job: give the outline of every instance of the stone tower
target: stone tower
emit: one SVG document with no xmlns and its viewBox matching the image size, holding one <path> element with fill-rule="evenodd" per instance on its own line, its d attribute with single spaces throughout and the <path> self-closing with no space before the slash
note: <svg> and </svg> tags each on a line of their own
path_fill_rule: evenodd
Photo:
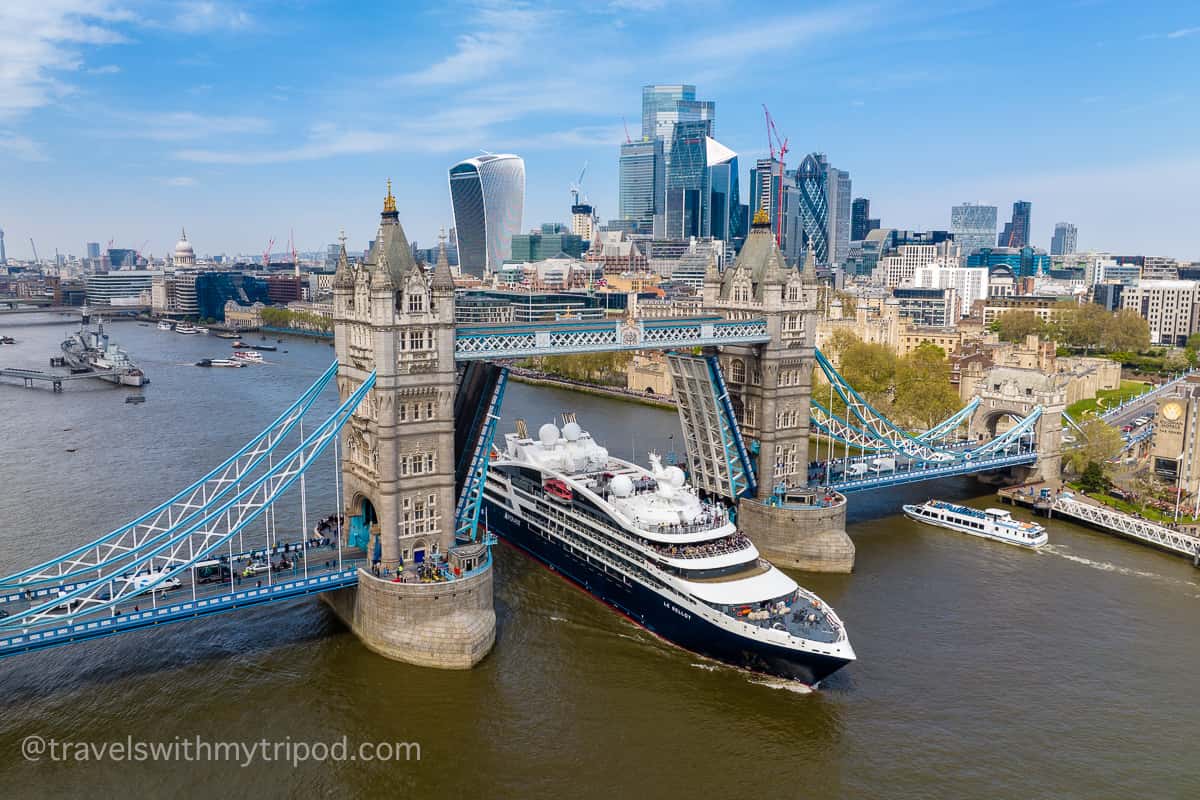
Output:
<svg viewBox="0 0 1200 800">
<path fill-rule="evenodd" d="M 758 346 L 728 346 L 720 354 L 721 365 L 744 438 L 758 443 L 758 499 L 768 499 L 779 482 L 798 487 L 807 483 L 809 408 L 816 328 L 817 292 L 815 270 L 807 263 L 805 275 L 787 267 L 771 232 L 765 213 L 758 213 L 736 262 L 720 276 L 712 264 L 705 277 L 703 311 L 717 313 L 731 319 L 766 317 L 771 342 Z"/>
<path fill-rule="evenodd" d="M 811 251 L 801 272 L 787 268 L 764 211 L 756 213 L 749 235 L 735 263 L 720 276 L 711 264 L 704 283 L 704 310 L 732 319 L 766 317 L 770 341 L 764 345 L 724 347 L 720 355 L 721 366 L 742 432 L 752 449 L 757 444 L 758 495 L 738 502 L 738 524 L 766 557 L 782 566 L 814 571 L 851 572 L 856 548 L 845 532 L 846 499 L 834 492 L 815 492 L 807 489 L 811 389 L 819 289 Z"/>
<path fill-rule="evenodd" d="M 347 539 L 367 551 L 373 570 L 360 570 L 358 586 L 322 596 L 368 647 L 390 658 L 426 666 L 465 669 L 485 657 L 495 639 L 491 565 L 483 544 L 454 547 L 455 475 L 455 436 L 454 401 L 456 392 L 454 282 L 444 256 L 429 275 L 416 263 L 400 222 L 389 182 L 376 240 L 362 263 L 351 266 L 343 244 L 334 280 L 334 324 L 340 398 L 344 401 L 375 370 L 376 383 L 342 430 L 343 508 L 349 520 Z M 420 582 L 412 567 L 445 561 L 450 581 Z M 410 567 L 403 583 L 392 579 L 400 565 Z"/>
<path fill-rule="evenodd" d="M 362 263 L 351 268 L 343 246 L 334 280 L 335 346 L 339 362 L 338 387 L 344 401 L 373 369 L 377 373 L 375 386 L 343 431 L 344 499 L 352 517 L 360 515 L 373 540 L 378 535 L 382 566 L 389 568 L 449 550 L 453 543 L 454 477 L 454 396 L 457 382 L 454 358 L 454 285 L 446 265 L 427 277 L 417 264 L 399 221 L 390 183 L 374 245 Z"/>
</svg>

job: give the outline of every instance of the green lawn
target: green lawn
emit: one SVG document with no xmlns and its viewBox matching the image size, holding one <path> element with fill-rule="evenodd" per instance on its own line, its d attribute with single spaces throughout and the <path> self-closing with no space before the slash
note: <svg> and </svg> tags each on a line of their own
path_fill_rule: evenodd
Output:
<svg viewBox="0 0 1200 800">
<path fill-rule="evenodd" d="M 1095 398 L 1081 400 L 1068 406 L 1067 413 L 1076 420 L 1080 420 L 1085 416 L 1096 414 L 1098 409 L 1107 410 L 1116 406 L 1125 401 L 1143 393 L 1147 390 L 1149 384 L 1139 381 L 1122 380 L 1119 389 L 1107 390 L 1100 390 Z"/>
</svg>

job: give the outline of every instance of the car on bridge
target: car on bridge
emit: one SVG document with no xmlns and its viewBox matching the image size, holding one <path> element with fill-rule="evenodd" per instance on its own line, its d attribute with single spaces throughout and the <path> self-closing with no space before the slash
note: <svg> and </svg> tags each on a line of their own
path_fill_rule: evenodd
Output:
<svg viewBox="0 0 1200 800">
<path fill-rule="evenodd" d="M 182 584 L 181 580 L 174 576 L 166 577 L 165 571 L 155 570 L 138 574 L 132 577 L 124 576 L 120 579 L 128 584 L 134 596 L 154 592 L 164 594 L 169 590 L 181 588 Z"/>
</svg>

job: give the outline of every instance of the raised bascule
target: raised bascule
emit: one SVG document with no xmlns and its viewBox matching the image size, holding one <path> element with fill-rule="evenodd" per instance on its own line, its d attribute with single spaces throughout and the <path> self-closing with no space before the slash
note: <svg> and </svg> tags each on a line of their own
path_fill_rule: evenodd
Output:
<svg viewBox="0 0 1200 800">
<path fill-rule="evenodd" d="M 389 185 L 378 233 L 367 257 L 353 265 L 342 248 L 334 281 L 335 363 L 289 408 L 228 460 L 155 509 L 54 559 L 0 578 L 0 657 L 78 642 L 312 594 L 319 595 L 369 648 L 387 657 L 425 666 L 466 669 L 487 655 L 495 639 L 491 538 L 480 523 L 483 487 L 505 392 L 508 360 L 537 355 L 647 349 L 668 351 L 692 484 L 734 510 L 739 527 L 767 558 L 785 567 L 844 572 L 853 568 L 854 546 L 845 531 L 847 496 L 857 491 L 940 477 L 1014 468 L 1056 476 L 1063 397 L 1050 386 L 1024 385 L 1014 375 L 984 387 L 966 408 L 922 434 L 911 434 L 888 420 L 854 390 L 813 345 L 819 287 L 811 260 L 800 272 L 786 266 L 764 218 L 756 219 L 738 260 L 721 274 L 711 265 L 705 279 L 702 314 L 689 318 L 455 326 L 455 285 L 443 250 L 431 271 L 414 262 Z M 340 513 L 309 516 L 307 488 L 312 480 L 332 480 Z M 813 433 L 840 444 L 845 457 L 815 469 L 808 444 Z M 331 416 L 314 415 L 315 399 L 335 382 L 340 403 Z M 823 404 L 810 397 L 816 370 L 827 380 L 836 402 Z"/>
</svg>

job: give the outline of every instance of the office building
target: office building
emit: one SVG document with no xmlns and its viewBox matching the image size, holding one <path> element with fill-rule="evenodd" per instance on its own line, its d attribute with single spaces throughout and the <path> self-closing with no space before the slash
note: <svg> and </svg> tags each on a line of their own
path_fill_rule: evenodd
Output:
<svg viewBox="0 0 1200 800">
<path fill-rule="evenodd" d="M 893 295 L 899 306 L 899 316 L 913 325 L 929 327 L 954 327 L 957 323 L 961 306 L 956 290 L 952 288 L 924 288 L 902 287 L 894 290 Z"/>
<path fill-rule="evenodd" d="M 86 245 L 87 259 L 94 262 L 98 262 L 101 254 L 100 245 L 98 242 L 88 242 Z"/>
<path fill-rule="evenodd" d="M 906 285 L 912 285 L 917 269 L 933 266 L 958 266 L 953 257 L 954 252 L 952 243 L 945 242 L 940 244 L 906 244 L 897 246 L 894 251 L 881 257 L 878 261 L 878 266 L 882 267 L 884 275 L 884 285 L 891 287 Z"/>
<path fill-rule="evenodd" d="M 850 241 L 857 242 L 863 241 L 869 231 L 879 227 L 879 220 L 870 220 L 870 200 L 866 198 L 854 198 L 851 207 L 851 220 Z"/>
<path fill-rule="evenodd" d="M 195 315 L 202 319 L 224 321 L 226 303 L 232 301 L 241 306 L 252 306 L 256 303 L 270 303 L 270 286 L 267 278 L 257 277 L 240 272 L 226 271 L 219 272 L 209 271 L 194 274 L 192 283 L 196 306 Z M 281 295 L 289 288 L 281 283 L 276 289 Z M 290 280 L 295 280 L 293 276 L 285 276 Z"/>
<path fill-rule="evenodd" d="M 665 236 L 669 239 L 686 239 L 690 237 L 708 235 L 710 192 L 707 143 L 711 137 L 711 120 L 676 122 L 674 137 L 666 172 L 666 221 Z"/>
<path fill-rule="evenodd" d="M 947 288 L 955 290 L 960 304 L 959 316 L 969 316 L 975 300 L 985 300 L 988 296 L 989 284 L 987 268 L 946 267 L 936 261 L 933 265 L 915 268 L 911 285 L 917 288 Z"/>
<path fill-rule="evenodd" d="M 137 252 L 131 249 L 117 248 L 109 248 L 106 252 L 108 260 L 108 264 L 111 269 L 132 269 L 136 267 L 137 263 Z"/>
<path fill-rule="evenodd" d="M 525 189 L 525 171 L 523 158 L 510 154 L 486 154 L 461 161 L 449 169 L 449 185 L 461 274 L 479 277 L 496 270 L 511 257 L 512 236 L 521 232 Z"/>
<path fill-rule="evenodd" d="M 0 266 L 7 266 L 7 261 L 4 240 L 4 231 L 0 228 Z"/>
<path fill-rule="evenodd" d="M 960 249 L 961 257 L 966 258 L 980 249 L 986 247 L 992 247 L 997 235 L 997 207 L 970 203 L 965 203 L 951 207 L 951 231 Z"/>
<path fill-rule="evenodd" d="M 511 254 L 510 261 L 520 263 L 535 262 L 562 256 L 574 259 L 582 258 L 584 250 L 584 241 L 581 236 L 563 231 L 552 230 L 539 233 L 517 234 L 512 237 Z"/>
<path fill-rule="evenodd" d="M 745 236 L 745 230 L 741 228 L 741 207 L 738 171 L 738 158 L 735 152 L 710 137 L 706 141 L 706 157 L 709 174 L 709 187 L 710 191 L 708 207 L 709 225 L 705 235 L 726 242 L 741 241 Z"/>
<path fill-rule="evenodd" d="M 1077 246 L 1077 229 L 1075 225 L 1067 222 L 1059 222 L 1055 226 L 1050 249 L 1050 255 L 1062 255 L 1075 253 Z"/>
<path fill-rule="evenodd" d="M 1015 248 L 1020 249 L 1029 245 L 1031 203 L 1027 201 L 1018 201 L 1013 204 L 1012 216 L 1010 222 L 1006 223 L 1003 230 L 997 238 L 997 246 Z"/>
<path fill-rule="evenodd" d="M 781 196 L 781 182 L 783 178 L 783 166 L 777 158 L 758 159 L 750 172 L 750 186 L 749 209 L 752 217 L 759 209 L 767 213 L 772 230 L 776 230 L 777 215 L 782 207 Z"/>
<path fill-rule="evenodd" d="M 87 276 L 85 280 L 87 304 L 92 307 L 149 304 L 154 277 L 163 273 L 147 270 L 122 270 L 105 273 L 99 273 Z"/>
<path fill-rule="evenodd" d="M 647 85 L 643 87 L 642 116 L 642 141 L 662 140 L 664 144 L 663 151 L 669 164 L 671 158 L 676 125 L 680 123 L 709 121 L 708 135 L 712 135 L 715 118 L 715 103 L 711 101 L 697 101 L 695 85 L 679 84 L 665 85 Z"/>
<path fill-rule="evenodd" d="M 843 264 L 849 253 L 850 232 L 851 190 L 850 173 L 832 167 L 823 153 L 811 153 L 805 157 L 795 174 L 795 184 L 798 190 L 798 212 L 803 238 L 803 252 L 812 251 L 817 264 L 828 266 Z"/>
<path fill-rule="evenodd" d="M 665 160 L 663 139 L 653 139 L 648 141 L 628 143 L 621 146 L 619 168 L 619 203 L 618 214 L 621 221 L 633 223 L 635 227 L 632 232 L 649 234 L 661 239 L 665 226 Z"/>
<path fill-rule="evenodd" d="M 1134 310 L 1149 323 L 1151 343 L 1173 347 L 1185 345 L 1189 335 L 1200 331 L 1200 322 L 1197 305 L 1200 301 L 1200 282 L 1181 280 L 1141 280 L 1136 284 L 1125 287 L 1121 293 L 1121 308 Z"/>
<path fill-rule="evenodd" d="M 1007 267 L 1016 278 L 1044 275 L 1049 271 L 1051 264 L 1050 256 L 1044 252 L 1029 246 L 1020 248 L 999 247 L 995 248 L 986 247 L 979 250 L 967 258 L 967 267 L 985 267 L 990 270 L 999 267 Z"/>
</svg>

